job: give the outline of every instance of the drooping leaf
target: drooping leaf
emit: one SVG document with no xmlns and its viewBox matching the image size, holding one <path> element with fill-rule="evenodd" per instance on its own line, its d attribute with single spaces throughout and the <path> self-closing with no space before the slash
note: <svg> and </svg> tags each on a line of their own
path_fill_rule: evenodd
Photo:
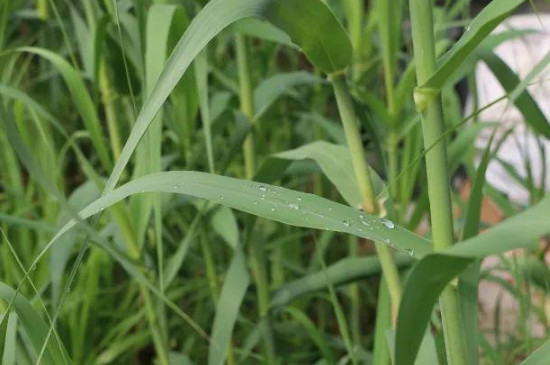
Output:
<svg viewBox="0 0 550 365">
<path fill-rule="evenodd" d="M 146 193 L 173 193 L 189 195 L 204 199 L 261 217 L 301 227 L 344 232 L 387 244 L 397 249 L 402 249 L 417 257 L 422 257 L 432 251 L 430 242 L 396 225 L 391 221 L 377 217 L 314 195 L 271 185 L 205 173 L 188 171 L 184 172 L 173 171 L 151 174 L 135 179 L 115 190 L 102 196 L 80 211 L 79 219 L 85 219 L 133 194 Z M 76 220 L 71 220 L 55 235 L 38 256 L 37 261 L 59 237 L 77 224 Z"/>
</svg>

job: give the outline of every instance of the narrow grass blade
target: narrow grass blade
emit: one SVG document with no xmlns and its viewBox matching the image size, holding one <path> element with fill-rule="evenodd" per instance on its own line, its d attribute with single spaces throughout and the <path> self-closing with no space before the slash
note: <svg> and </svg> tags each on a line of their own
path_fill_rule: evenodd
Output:
<svg viewBox="0 0 550 365">
<path fill-rule="evenodd" d="M 515 105 L 524 117 L 525 123 L 532 127 L 533 130 L 539 134 L 544 136 L 550 140 L 550 126 L 544 114 L 536 102 L 527 90 L 523 90 L 513 101 Z M 493 53 L 484 53 L 481 57 L 507 93 L 511 94 L 520 84 L 520 79 L 503 60 Z"/>
<path fill-rule="evenodd" d="M 0 320 L 0 362 L 1 364 L 4 357 L 7 339 L 8 324 L 9 320 L 10 313 L 6 311 L 5 311 Z"/>
<path fill-rule="evenodd" d="M 332 364 L 336 364 L 335 356 L 332 350 L 321 332 L 317 328 L 315 324 L 305 313 L 296 308 L 290 307 L 285 309 L 285 312 L 291 315 L 298 323 L 302 325 L 308 334 L 311 339 L 319 349 L 323 355 L 323 361 L 328 365 Z"/>
<path fill-rule="evenodd" d="M 264 80 L 258 85 L 254 91 L 254 108 L 255 112 L 254 119 L 258 120 L 276 100 L 292 88 L 301 85 L 310 85 L 318 82 L 322 82 L 322 80 L 307 72 L 303 71 L 299 71 L 295 72 L 285 73 L 278 74 L 270 78 Z"/>
<path fill-rule="evenodd" d="M 473 365 L 478 363 L 478 339 L 479 335 L 478 322 L 478 290 L 480 266 L 479 260 L 475 260 L 460 276 L 459 284 L 460 302 L 460 306 L 462 314 L 463 325 L 466 332 L 470 334 L 466 339 L 466 345 L 470 363 Z M 483 187 L 485 183 L 485 174 L 489 164 L 494 133 L 486 148 L 480 164 L 478 166 L 472 190 L 469 197 L 469 201 L 466 213 L 462 239 L 468 239 L 478 234 L 481 218 L 481 207 L 483 196 Z"/>
<path fill-rule="evenodd" d="M 550 358 L 550 340 L 548 340 L 534 352 L 525 360 L 519 365 L 544 365 L 544 364 L 548 363 L 548 359 Z"/>
<path fill-rule="evenodd" d="M 297 298 L 305 294 L 320 290 L 326 287 L 326 277 L 328 276 L 333 284 L 336 286 L 360 280 L 366 277 L 377 275 L 381 273 L 380 263 L 377 257 L 364 257 L 360 258 L 354 257 L 345 258 L 329 266 L 324 270 L 309 274 L 303 277 L 287 283 L 276 289 L 271 299 L 271 306 L 276 307 L 286 305 Z M 412 264 L 413 260 L 410 256 L 405 254 L 395 256 L 396 265 L 399 267 L 406 267 Z"/>
<path fill-rule="evenodd" d="M 213 214 L 210 220 L 212 227 L 216 233 L 226 241 L 232 249 L 236 249 L 240 240 L 239 229 L 238 225 L 237 220 L 232 210 L 228 208 L 223 206 L 219 206 Z"/>
<path fill-rule="evenodd" d="M 14 297 L 13 307 L 32 345 L 38 353 L 41 349 L 48 333 L 48 327 L 30 303 L 20 294 L 16 294 L 16 291 L 4 283 L 0 282 L 0 298 L 9 303 Z M 48 342 L 43 358 L 43 364 L 49 365 L 71 364 L 63 345 L 54 338 Z"/>
<path fill-rule="evenodd" d="M 71 97 L 76 107 L 79 112 L 86 127 L 90 134 L 94 147 L 103 166 L 107 170 L 111 170 L 112 164 L 111 157 L 106 148 L 105 140 L 95 107 L 82 79 L 78 72 L 65 60 L 60 56 L 53 52 L 45 49 L 34 47 L 22 47 L 17 51 L 35 54 L 51 62 L 58 70 L 62 76 L 70 92 Z"/>
<path fill-rule="evenodd" d="M 373 364 L 382 365 L 391 365 L 392 361 L 390 357 L 390 344 L 388 344 L 388 340 L 386 334 L 388 330 L 392 328 L 391 309 L 391 300 L 388 288 L 384 278 L 382 277 L 379 284 L 375 325 L 374 334 Z"/>
<path fill-rule="evenodd" d="M 233 330 L 236 322 L 240 307 L 247 289 L 250 283 L 250 276 L 248 272 L 244 253 L 242 247 L 238 246 L 234 251 L 233 258 L 229 267 L 218 302 L 212 330 L 211 343 L 208 356 L 208 365 L 223 365 L 225 361 Z"/>
<path fill-rule="evenodd" d="M 293 43 L 288 35 L 284 32 L 270 23 L 254 18 L 247 18 L 236 22 L 231 26 L 230 31 L 233 33 L 237 33 L 273 42 L 279 43 L 288 47 L 298 49 L 298 47 Z"/>
<path fill-rule="evenodd" d="M 352 341 L 351 335 L 348 324 L 348 321 L 344 312 L 341 304 L 336 294 L 333 283 L 329 277 L 325 275 L 325 284 L 328 290 L 333 310 L 335 314 L 338 325 L 338 329 L 340 336 L 341 336 L 352 364 L 357 365 L 358 364 L 355 351 L 355 347 Z M 325 263 L 322 262 L 323 269 L 326 269 Z"/>
<path fill-rule="evenodd" d="M 5 341 L 5 348 L 3 356 L 0 359 L 3 365 L 16 365 L 16 358 L 17 344 L 16 344 L 18 332 L 18 324 L 19 322 L 16 314 L 12 313 L 8 319 L 7 324 L 6 334 Z"/>
<path fill-rule="evenodd" d="M 487 5 L 472 21 L 464 34 L 444 56 L 439 60 L 437 69 L 427 82 L 419 87 L 424 88 L 440 90 L 447 80 L 460 65 L 475 49 L 510 13 L 526 0 L 494 0 Z"/>
</svg>

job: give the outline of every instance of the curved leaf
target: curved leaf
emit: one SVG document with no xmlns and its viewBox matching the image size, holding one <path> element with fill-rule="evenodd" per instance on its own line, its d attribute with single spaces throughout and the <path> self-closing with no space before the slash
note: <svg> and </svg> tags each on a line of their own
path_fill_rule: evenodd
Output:
<svg viewBox="0 0 550 365">
<path fill-rule="evenodd" d="M 322 141 L 318 141 L 300 147 L 295 149 L 279 153 L 273 156 L 277 158 L 292 160 L 312 159 L 317 163 L 325 175 L 334 185 L 350 206 L 355 207 L 360 206 L 362 201 L 359 189 L 356 180 L 348 148 L 344 146 L 329 143 Z M 386 192 L 384 183 L 375 171 L 368 167 L 372 178 L 376 195 L 383 194 Z"/>
<path fill-rule="evenodd" d="M 264 80 L 258 85 L 254 91 L 254 107 L 255 113 L 254 118 L 255 120 L 259 119 L 264 112 L 283 94 L 293 87 L 305 84 L 312 84 L 316 82 L 322 82 L 321 79 L 305 71 L 298 71 L 296 72 L 283 73 L 277 74 L 270 78 Z"/>
<path fill-rule="evenodd" d="M 199 172 L 187 171 L 181 172 L 173 171 L 151 174 L 138 178 L 97 199 L 79 212 L 79 218 L 85 219 L 109 207 L 127 197 L 139 193 L 154 192 L 184 194 L 207 200 L 265 218 L 300 227 L 328 230 L 347 233 L 379 242 L 383 242 L 397 249 L 402 249 L 417 257 L 421 257 L 433 251 L 430 242 L 401 227 L 395 225 L 390 221 L 380 218 L 314 195 L 271 185 Z M 35 261 L 37 262 L 58 238 L 77 224 L 76 220 L 70 220 L 49 242 Z"/>
</svg>

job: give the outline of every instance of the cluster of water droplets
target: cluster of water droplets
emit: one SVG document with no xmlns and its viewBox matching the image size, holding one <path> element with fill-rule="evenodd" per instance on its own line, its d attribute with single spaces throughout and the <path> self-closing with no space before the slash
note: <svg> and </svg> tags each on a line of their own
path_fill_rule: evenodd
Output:
<svg viewBox="0 0 550 365">
<path fill-rule="evenodd" d="M 391 230 L 395 228 L 395 224 L 390 220 L 386 218 L 380 219 L 373 219 L 362 213 L 359 213 L 357 218 L 344 219 L 342 222 L 343 226 L 347 228 L 355 226 L 356 219 L 361 224 L 356 227 L 357 231 L 362 232 L 366 230 L 374 231 L 383 228 Z M 263 185 L 259 185 L 257 188 L 260 192 L 260 196 L 261 200 L 265 200 L 267 195 L 272 195 L 277 193 Z M 295 202 L 288 202 L 287 207 L 293 210 L 300 211 L 301 207 L 299 203 L 303 201 L 302 197 L 297 197 Z M 396 248 L 389 238 L 385 238 L 381 241 L 393 248 Z M 325 218 L 325 216 L 318 212 L 311 211 L 311 213 L 320 218 Z M 414 249 L 404 249 L 411 256 L 415 255 Z M 327 210 L 329 214 L 334 211 L 333 207 L 328 207 Z M 276 207 L 272 207 L 270 211 L 274 212 L 276 211 Z M 258 201 L 254 201 L 254 205 L 260 204 Z M 304 221 L 309 222 L 309 218 L 307 216 Z M 302 210 L 303 215 L 309 212 Z M 329 226 L 324 228 L 329 229 Z"/>
</svg>

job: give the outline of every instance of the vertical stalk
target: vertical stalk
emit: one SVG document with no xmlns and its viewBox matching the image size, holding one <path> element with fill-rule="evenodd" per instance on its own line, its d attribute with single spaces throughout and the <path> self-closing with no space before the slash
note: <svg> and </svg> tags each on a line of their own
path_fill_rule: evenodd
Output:
<svg viewBox="0 0 550 365">
<path fill-rule="evenodd" d="M 372 182 L 369 171 L 366 166 L 366 158 L 357 126 L 357 118 L 354 110 L 353 103 L 346 84 L 344 74 L 332 75 L 331 79 L 335 93 L 339 111 L 349 148 L 355 175 L 359 187 L 363 202 L 363 207 L 366 212 L 372 214 L 377 214 L 379 210 L 374 193 Z M 395 323 L 402 292 L 401 284 L 398 271 L 393 259 L 391 250 L 386 244 L 375 242 L 375 246 L 378 254 L 384 276 L 387 282 L 390 293 L 392 306 L 392 317 Z"/>
<path fill-rule="evenodd" d="M 111 145 L 116 160 L 121 152 L 121 142 L 118 127 L 118 120 L 116 114 L 116 109 L 114 103 L 114 91 L 110 84 L 108 76 L 107 65 L 104 58 L 100 59 L 99 80 L 99 86 L 105 108 L 106 117 L 109 131 Z M 161 365 L 167 365 L 170 363 L 169 354 L 166 338 L 161 325 L 163 321 L 159 321 L 159 315 L 153 299 L 147 287 L 143 284 L 139 284 L 140 293 L 142 297 L 148 323 L 151 333 L 156 354 Z M 141 253 L 138 241 L 133 229 L 128 213 L 122 203 L 113 206 L 112 211 L 115 220 L 119 226 L 126 243 L 128 252 L 131 257 L 136 260 L 140 259 Z M 95 16 L 93 10 L 92 2 L 88 0 L 84 2 L 86 13 L 86 17 L 91 31 L 95 33 Z M 109 1 L 105 1 L 106 5 L 109 6 Z"/>
<path fill-rule="evenodd" d="M 122 148 L 120 135 L 118 127 L 119 124 L 117 119 L 114 99 L 116 96 L 109 79 L 107 67 L 105 59 L 103 57 L 100 61 L 99 74 L 99 85 L 104 106 L 107 125 L 109 133 L 111 148 L 113 152 L 113 156 L 115 161 L 119 158 Z"/>
<path fill-rule="evenodd" d="M 361 342 L 361 300 L 358 282 L 353 283 L 349 284 L 350 308 L 350 322 L 352 338 L 353 343 L 356 348 Z M 349 257 L 358 257 L 358 251 L 359 246 L 358 237 L 349 234 Z"/>
<path fill-rule="evenodd" d="M 441 98 L 440 94 L 432 90 L 416 90 L 415 95 L 415 100 L 422 115 L 422 125 L 424 142 L 424 146 L 434 146 L 425 154 L 433 241 L 435 250 L 442 250 L 453 245 L 453 225 L 451 199 L 447 166 L 446 142 L 444 138 L 440 138 L 444 130 Z M 432 2 L 424 0 L 410 0 L 410 7 L 414 53 L 416 61 L 417 84 L 422 86 L 435 71 L 436 65 Z M 467 364 L 467 357 L 464 334 L 460 319 L 460 314 L 457 288 L 451 284 L 443 291 L 440 300 L 444 334 L 449 365 L 458 365 Z"/>
<path fill-rule="evenodd" d="M 400 32 L 402 10 L 402 1 L 398 0 L 392 1 L 378 0 L 374 2 L 374 8 L 378 17 L 378 26 L 381 47 L 384 82 L 384 87 L 389 120 L 390 129 L 386 139 L 388 162 L 388 171 L 390 191 L 393 201 L 395 210 L 395 214 L 392 218 L 396 219 L 400 224 L 402 221 L 402 213 L 401 200 L 399 194 L 399 187 L 397 180 L 399 169 L 399 163 L 398 146 L 399 142 L 398 131 L 398 126 L 394 123 L 398 113 L 396 106 L 394 82 L 397 62 L 398 44 Z"/>
<path fill-rule="evenodd" d="M 252 86 L 250 76 L 249 52 L 246 39 L 241 35 L 236 35 L 236 55 L 238 67 L 239 83 L 239 94 L 241 111 L 247 118 L 250 123 L 253 123 L 254 114 L 254 110 Z M 245 177 L 250 180 L 254 177 L 255 169 L 255 150 L 254 131 L 252 130 L 245 140 L 244 145 Z"/>
<path fill-rule="evenodd" d="M 267 262 L 265 256 L 264 247 L 251 242 L 251 248 L 250 252 L 251 256 L 253 276 L 257 290 L 258 298 L 259 316 L 262 323 L 262 331 L 267 354 L 271 360 L 274 356 L 273 344 L 268 323 L 266 322 L 269 310 L 269 289 L 267 272 Z M 251 124 L 254 122 L 254 103 L 251 79 L 250 66 L 250 56 L 247 42 L 244 36 L 236 34 L 236 56 L 238 68 L 239 82 L 239 94 L 241 111 Z M 254 130 L 252 130 L 245 140 L 243 148 L 245 171 L 245 178 L 249 180 L 254 178 L 256 162 L 255 159 L 255 151 Z"/>
<path fill-rule="evenodd" d="M 215 265 L 214 257 L 211 246 L 209 241 L 204 227 L 202 227 L 201 232 L 200 241 L 204 259 L 205 260 L 206 274 L 209 287 L 212 298 L 215 305 L 219 302 L 219 285 Z"/>
</svg>

